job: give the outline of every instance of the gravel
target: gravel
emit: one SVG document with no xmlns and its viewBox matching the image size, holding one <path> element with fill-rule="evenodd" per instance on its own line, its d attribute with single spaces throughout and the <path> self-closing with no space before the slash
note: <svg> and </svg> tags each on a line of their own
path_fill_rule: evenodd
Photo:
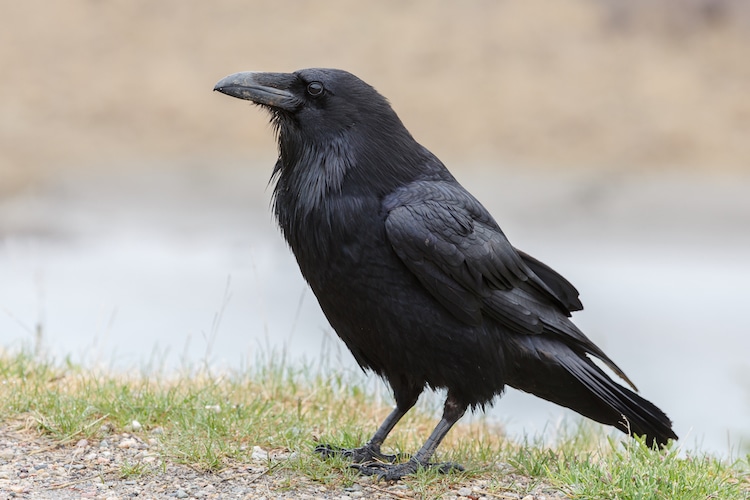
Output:
<svg viewBox="0 0 750 500">
<path fill-rule="evenodd" d="M 328 500 L 419 498 L 419 494 L 402 483 L 374 482 L 372 478 L 362 477 L 352 486 L 335 488 L 323 485 L 293 472 L 278 469 L 269 474 L 267 451 L 254 447 L 252 455 L 259 457 L 248 464 L 237 464 L 216 472 L 207 472 L 171 462 L 159 454 L 157 437 L 146 438 L 130 433 L 113 434 L 100 441 L 81 440 L 64 445 L 33 432 L 0 423 L 0 499 L 48 499 L 61 500 L 84 499 L 107 500 L 188 499 L 192 500 L 239 499 L 274 500 L 279 499 Z M 447 499 L 489 500 L 493 498 L 535 500 L 565 498 L 557 493 L 541 492 L 537 496 L 507 492 L 501 494 L 484 491 L 489 481 L 473 479 L 442 497 Z M 518 478 L 512 478 L 513 482 L 518 486 Z"/>
</svg>

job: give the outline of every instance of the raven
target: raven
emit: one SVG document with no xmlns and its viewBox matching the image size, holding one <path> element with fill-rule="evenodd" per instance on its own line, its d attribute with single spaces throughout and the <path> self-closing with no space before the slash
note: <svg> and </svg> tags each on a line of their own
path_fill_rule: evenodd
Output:
<svg viewBox="0 0 750 500">
<path fill-rule="evenodd" d="M 482 409 L 500 395 L 507 385 L 577 411 L 584 416 L 662 445 L 677 437 L 666 414 L 636 393 L 636 388 L 619 367 L 570 320 L 571 312 L 583 309 L 576 288 L 552 268 L 513 247 L 489 212 L 455 179 L 439 159 L 414 140 L 386 99 L 372 87 L 345 70 L 312 68 L 289 73 L 241 72 L 219 80 L 213 90 L 258 104 L 269 111 L 278 141 L 279 156 L 273 171 L 273 209 L 280 229 L 328 320 L 363 370 L 371 370 L 388 382 L 397 404 L 367 444 L 351 451 L 319 446 L 321 454 L 342 453 L 363 473 L 394 481 L 423 467 L 437 467 L 442 471 L 462 468 L 456 463 L 433 464 L 429 461 L 440 442 L 467 409 Z M 447 390 L 442 418 L 419 451 L 404 463 L 381 452 L 381 444 L 426 388 Z M 598 358 L 634 390 L 618 385 L 591 359 Z"/>
</svg>

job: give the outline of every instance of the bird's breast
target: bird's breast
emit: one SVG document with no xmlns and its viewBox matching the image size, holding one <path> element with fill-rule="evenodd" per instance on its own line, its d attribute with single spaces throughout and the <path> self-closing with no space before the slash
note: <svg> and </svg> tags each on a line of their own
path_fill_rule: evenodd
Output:
<svg viewBox="0 0 750 500">
<path fill-rule="evenodd" d="M 333 277 L 351 276 L 362 272 L 376 258 L 387 261 L 389 256 L 383 254 L 385 250 L 390 248 L 386 240 L 384 220 L 378 200 L 349 195 L 340 194 L 336 196 L 329 196 L 313 209 L 297 207 L 292 204 L 277 207 L 277 218 L 282 231 L 296 258 L 303 274 L 313 287 L 322 285 Z M 285 202 L 279 198 L 276 204 Z"/>
</svg>

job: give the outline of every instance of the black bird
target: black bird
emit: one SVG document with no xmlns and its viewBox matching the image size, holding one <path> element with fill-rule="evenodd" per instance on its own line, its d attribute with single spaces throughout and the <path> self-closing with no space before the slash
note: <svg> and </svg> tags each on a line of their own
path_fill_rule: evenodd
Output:
<svg viewBox="0 0 750 500">
<path fill-rule="evenodd" d="M 677 438 L 665 413 L 634 392 L 635 387 L 620 368 L 570 321 L 571 312 L 583 309 L 576 288 L 553 269 L 513 247 L 488 211 L 456 181 L 439 159 L 413 139 L 385 98 L 355 75 L 337 69 L 306 69 L 291 73 L 244 72 L 231 75 L 217 83 L 214 90 L 259 104 L 269 111 L 278 138 L 279 156 L 274 168 L 273 208 L 281 230 L 329 322 L 363 369 L 375 372 L 391 385 L 397 405 L 366 445 L 353 450 L 318 449 L 324 454 L 337 451 L 349 456 L 363 473 L 396 480 L 422 467 L 439 466 L 442 471 L 461 467 L 455 464 L 431 464 L 429 460 L 445 435 L 467 409 L 485 408 L 507 385 L 572 409 L 585 416 L 661 445 Z M 442 418 L 420 450 L 405 463 L 395 464 L 396 457 L 381 454 L 381 443 L 426 388 L 448 390 Z M 590 358 L 598 358 L 634 389 L 617 384 Z"/>
</svg>

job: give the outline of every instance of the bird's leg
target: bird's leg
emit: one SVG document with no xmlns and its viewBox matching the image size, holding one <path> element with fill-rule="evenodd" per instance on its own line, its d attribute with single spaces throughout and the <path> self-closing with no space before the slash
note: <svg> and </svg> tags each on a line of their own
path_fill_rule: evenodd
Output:
<svg viewBox="0 0 750 500">
<path fill-rule="evenodd" d="M 394 427 L 406 413 L 414 404 L 405 409 L 398 406 L 389 414 L 370 440 L 363 446 L 359 448 L 349 449 L 345 449 L 334 447 L 330 445 L 321 445 L 316 447 L 315 451 L 323 456 L 323 458 L 328 458 L 332 456 L 339 455 L 349 458 L 355 463 L 364 463 L 376 461 L 389 462 L 394 462 L 399 458 L 395 455 L 386 455 L 381 453 L 380 449 L 384 440 Z"/>
<path fill-rule="evenodd" d="M 403 380 L 399 380 L 391 384 L 396 402 L 396 407 L 385 419 L 368 443 L 359 448 L 351 449 L 343 449 L 327 445 L 318 446 L 315 450 L 325 458 L 338 455 L 350 458 L 352 462 L 357 464 L 368 463 L 387 462 L 392 463 L 399 459 L 399 455 L 384 455 L 380 450 L 383 442 L 395 426 L 401 419 L 416 403 L 423 389 L 423 386 L 414 386 Z"/>
<path fill-rule="evenodd" d="M 461 471 L 465 469 L 461 465 L 453 463 L 430 463 L 429 460 L 442 440 L 455 423 L 461 418 L 467 409 L 467 404 L 459 402 L 449 393 L 444 406 L 444 410 L 442 418 L 424 444 L 420 449 L 408 462 L 401 464 L 366 463 L 356 467 L 362 473 L 366 475 L 376 475 L 379 479 L 392 480 L 397 480 L 406 475 L 415 473 L 420 468 L 437 468 L 440 472 L 445 473 L 455 470 Z"/>
</svg>

